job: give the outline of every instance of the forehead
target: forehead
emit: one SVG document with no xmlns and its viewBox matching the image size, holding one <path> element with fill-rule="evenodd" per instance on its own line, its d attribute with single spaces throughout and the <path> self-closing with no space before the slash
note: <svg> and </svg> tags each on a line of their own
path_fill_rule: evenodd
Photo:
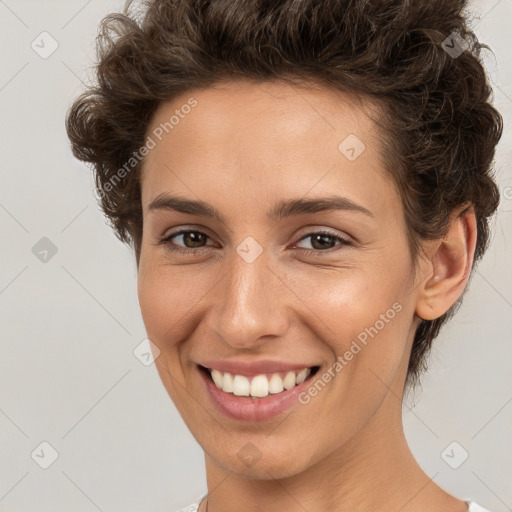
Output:
<svg viewBox="0 0 512 512">
<path fill-rule="evenodd" d="M 347 134 L 347 129 L 373 139 L 377 136 L 376 129 L 370 117 L 378 115 L 378 105 L 368 99 L 362 100 L 358 97 L 316 85 L 291 85 L 283 81 L 275 80 L 260 82 L 245 80 L 219 82 L 208 88 L 190 90 L 171 101 L 161 103 L 151 121 L 147 131 L 162 128 L 161 138 L 172 133 L 184 141 L 193 142 L 195 147 L 210 146 L 222 141 L 222 148 L 232 139 L 234 145 L 248 135 L 257 135 L 255 142 L 273 142 L 268 149 L 278 143 L 300 144 L 327 136 L 335 141 Z M 193 138 L 194 133 L 201 132 L 201 138 Z M 191 100 L 195 103 L 195 107 L 189 108 Z"/>
<path fill-rule="evenodd" d="M 142 171 L 143 204 L 147 204 L 152 197 L 166 189 L 178 187 L 182 193 L 206 194 L 209 190 L 238 190 L 253 196 L 258 190 L 273 195 L 303 195 L 314 187 L 326 189 L 347 185 L 356 196 L 371 184 L 384 186 L 389 181 L 381 156 L 381 145 L 378 132 L 372 118 L 379 115 L 379 108 L 373 103 L 360 101 L 352 95 L 313 85 L 293 86 L 278 80 L 259 82 L 245 81 L 220 82 L 206 89 L 193 89 L 169 102 L 162 103 L 151 120 L 146 135 L 152 137 L 156 143 L 145 159 Z"/>
</svg>

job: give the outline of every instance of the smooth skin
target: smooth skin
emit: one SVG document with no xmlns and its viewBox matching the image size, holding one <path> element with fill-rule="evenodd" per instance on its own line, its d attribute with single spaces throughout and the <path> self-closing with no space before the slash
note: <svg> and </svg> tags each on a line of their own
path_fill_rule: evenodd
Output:
<svg viewBox="0 0 512 512">
<path fill-rule="evenodd" d="M 464 291 L 471 268 L 476 240 L 475 216 L 472 209 L 454 217 L 449 231 L 443 239 L 425 242 L 416 262 L 411 257 L 400 198 L 385 167 L 379 134 L 371 118 L 379 113 L 378 105 L 358 102 L 346 94 L 310 85 L 293 86 L 278 80 L 259 82 L 244 81 L 220 82 L 211 88 L 193 90 L 159 106 L 148 127 L 148 136 L 193 97 L 198 103 L 147 155 L 142 170 L 143 236 L 138 278 L 139 301 L 148 336 L 161 352 L 155 363 L 164 385 L 192 434 L 205 451 L 209 512 L 303 511 L 414 512 L 434 511 L 467 512 L 467 505 L 444 491 L 419 468 L 407 444 L 402 427 L 402 398 L 413 337 L 420 319 L 435 319 L 448 310 Z M 252 361 L 267 359 L 321 366 L 317 376 L 328 370 L 360 334 L 398 301 L 402 310 L 306 405 L 298 403 L 276 418 L 260 422 L 244 422 L 227 417 L 215 407 L 205 390 L 196 365 L 202 361 L 225 359 Z M 266 214 L 280 200 L 321 198 L 337 194 L 369 211 L 342 210 L 308 213 L 271 221 Z M 150 208 L 150 204 L 163 193 L 208 203 L 220 213 L 222 220 L 165 208 Z M 351 133 L 365 144 L 365 150 L 352 162 L 337 147 Z M 250 264 L 235 249 L 250 235 L 264 251 Z M 262 457 L 249 468 L 237 455 L 250 442 Z M 193 233 L 168 237 L 184 227 Z M 318 239 L 314 234 L 327 230 L 333 235 Z"/>
</svg>

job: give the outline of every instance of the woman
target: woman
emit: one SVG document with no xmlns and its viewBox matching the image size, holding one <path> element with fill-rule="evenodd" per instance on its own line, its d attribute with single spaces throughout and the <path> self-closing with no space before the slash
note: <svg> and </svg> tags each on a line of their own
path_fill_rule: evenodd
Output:
<svg viewBox="0 0 512 512">
<path fill-rule="evenodd" d="M 205 452 L 208 496 L 185 510 L 203 512 L 307 510 L 483 512 L 478 504 L 452 496 L 425 474 L 411 454 L 402 429 L 401 399 L 406 388 L 417 383 L 432 342 L 460 302 L 472 270 L 488 245 L 488 223 L 500 200 L 490 167 L 503 128 L 500 114 L 489 103 L 490 88 L 478 56 L 480 47 L 467 27 L 461 1 L 410 1 L 216 0 L 148 0 L 140 11 L 129 1 L 124 13 L 105 18 L 99 40 L 98 81 L 72 105 L 66 123 L 75 156 L 94 165 L 100 203 L 120 239 L 133 244 L 138 268 L 138 292 L 142 315 L 162 381 L 189 429 Z"/>
</svg>

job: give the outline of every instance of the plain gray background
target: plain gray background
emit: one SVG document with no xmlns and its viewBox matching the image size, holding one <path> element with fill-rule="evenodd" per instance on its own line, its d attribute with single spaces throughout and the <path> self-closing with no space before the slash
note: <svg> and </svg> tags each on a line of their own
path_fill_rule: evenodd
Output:
<svg viewBox="0 0 512 512">
<path fill-rule="evenodd" d="M 145 337 L 136 294 L 136 268 L 131 250 L 120 243 L 107 226 L 93 195 L 92 172 L 72 158 L 64 128 L 64 116 L 72 100 L 80 93 L 94 58 L 94 39 L 99 21 L 107 13 L 122 8 L 121 0 L 0 0 L 0 48 L 1 170 L 0 207 L 1 245 L 0 286 L 0 511 L 171 512 L 206 493 L 202 452 L 184 425 L 161 384 L 154 365 L 145 366 L 132 353 Z M 512 272 L 510 262 L 512 235 L 512 185 L 510 131 L 512 112 L 512 68 L 510 24 L 512 17 L 512 0 L 485 0 L 471 3 L 476 16 L 472 24 L 479 39 L 495 51 L 484 56 L 495 93 L 495 104 L 505 118 L 505 132 L 497 153 L 496 168 L 502 194 L 493 243 L 474 276 L 462 308 L 436 342 L 422 390 L 407 399 L 404 417 L 407 438 L 420 464 L 435 481 L 460 498 L 471 498 L 495 512 L 512 511 L 512 341 Z M 59 47 L 48 57 L 54 43 Z"/>
</svg>

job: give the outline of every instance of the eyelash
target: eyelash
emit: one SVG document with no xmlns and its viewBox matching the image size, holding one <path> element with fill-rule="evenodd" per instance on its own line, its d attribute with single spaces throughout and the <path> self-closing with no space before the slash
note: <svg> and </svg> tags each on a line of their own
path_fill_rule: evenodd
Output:
<svg viewBox="0 0 512 512">
<path fill-rule="evenodd" d="M 353 246 L 352 242 L 348 239 L 325 230 L 321 230 L 308 233 L 299 239 L 297 243 L 315 235 L 322 235 L 330 237 L 335 240 L 340 242 L 340 245 L 327 249 L 321 250 L 298 248 L 297 250 L 302 253 L 308 255 L 315 253 L 315 255 L 331 254 L 340 250 L 347 246 Z M 172 239 L 183 234 L 190 233 L 198 233 L 204 235 L 209 238 L 205 233 L 197 230 L 183 229 L 160 239 L 158 243 L 166 246 L 166 250 L 181 253 L 189 253 L 193 252 L 198 255 L 209 250 L 205 247 L 195 248 L 185 248 L 174 246 L 170 243 Z"/>
</svg>

